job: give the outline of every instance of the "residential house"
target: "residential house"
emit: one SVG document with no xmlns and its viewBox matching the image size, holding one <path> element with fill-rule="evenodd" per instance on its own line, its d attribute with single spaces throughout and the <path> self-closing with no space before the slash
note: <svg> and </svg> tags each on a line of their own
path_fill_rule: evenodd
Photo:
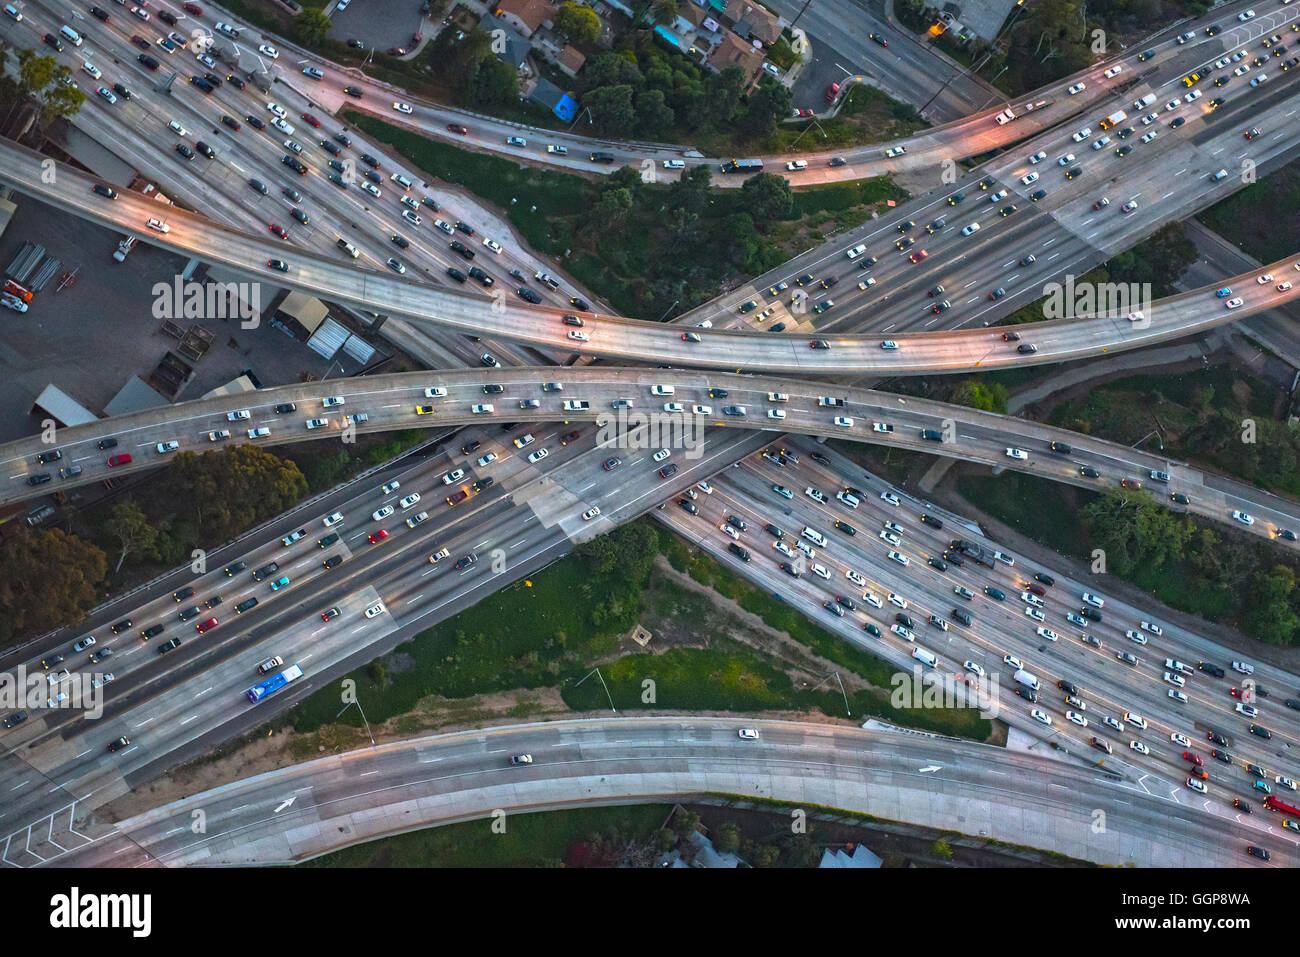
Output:
<svg viewBox="0 0 1300 957">
<path fill-rule="evenodd" d="M 724 22 L 731 26 L 739 36 L 769 46 L 781 37 L 782 29 L 780 18 L 760 5 L 749 0 L 727 0 L 722 16 Z"/>
<path fill-rule="evenodd" d="M 530 38 L 541 26 L 549 26 L 558 10 L 558 5 L 550 0 L 501 0 L 492 9 L 493 15 L 513 28 L 526 38 Z"/>
<path fill-rule="evenodd" d="M 739 66 L 745 78 L 746 91 L 755 84 L 765 58 L 764 53 L 732 32 L 724 32 L 718 43 L 708 55 L 705 62 L 707 66 L 719 72 L 731 66 Z"/>
</svg>

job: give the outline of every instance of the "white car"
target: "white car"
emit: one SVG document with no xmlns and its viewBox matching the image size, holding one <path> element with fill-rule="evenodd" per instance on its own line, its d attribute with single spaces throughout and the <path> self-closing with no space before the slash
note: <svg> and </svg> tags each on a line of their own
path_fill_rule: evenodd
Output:
<svg viewBox="0 0 1300 957">
<path fill-rule="evenodd" d="M 1191 748 L 1191 742 L 1185 735 L 1175 732 L 1170 735 L 1170 741 L 1184 748 Z"/>
<path fill-rule="evenodd" d="M 295 127 L 278 116 L 271 121 L 271 125 L 287 135 L 292 135 L 295 131 Z"/>
<path fill-rule="evenodd" d="M 702 481 L 696 484 L 698 488 L 708 494 L 713 494 L 713 487 L 706 481 Z"/>
<path fill-rule="evenodd" d="M 399 505 L 403 510 L 408 509 L 420 501 L 420 496 L 418 492 L 413 492 L 399 500 Z"/>
<path fill-rule="evenodd" d="M 985 671 L 982 666 L 972 661 L 968 660 L 964 662 L 964 667 L 966 670 L 974 673 L 981 677 L 985 677 Z"/>
<path fill-rule="evenodd" d="M 395 506 L 389 504 L 377 509 L 372 515 L 372 520 L 379 521 L 395 512 Z"/>
<path fill-rule="evenodd" d="M 570 329 L 567 334 L 569 339 L 581 342 L 589 342 L 589 335 L 585 331 L 576 329 Z"/>
<path fill-rule="evenodd" d="M 1244 22 L 1254 18 L 1255 16 L 1253 9 L 1249 9 L 1237 15 L 1240 22 Z"/>
<path fill-rule="evenodd" d="M 1040 637 L 1048 641 L 1056 641 L 1059 639 L 1059 635 L 1050 629 L 1041 626 L 1036 629 L 1036 634 Z"/>
<path fill-rule="evenodd" d="M 845 417 L 842 416 L 834 418 L 833 422 L 837 427 L 851 428 L 854 424 L 854 419 L 850 417 Z"/>
<path fill-rule="evenodd" d="M 1116 65 L 1104 71 L 1104 78 L 1112 78 L 1122 72 L 1122 66 Z"/>
<path fill-rule="evenodd" d="M 906 556 L 896 551 L 890 550 L 887 557 L 901 565 L 906 566 L 910 564 L 910 559 Z"/>
<path fill-rule="evenodd" d="M 457 468 L 445 474 L 442 480 L 444 485 L 450 485 L 466 476 L 464 468 Z"/>
<path fill-rule="evenodd" d="M 1259 86 L 1268 80 L 1267 74 L 1261 73 L 1260 75 L 1250 81 L 1250 86 L 1253 87 Z"/>
<path fill-rule="evenodd" d="M 787 162 L 786 167 L 787 171 L 801 171 L 806 170 L 808 165 L 806 160 L 795 160 Z"/>
<path fill-rule="evenodd" d="M 868 591 L 863 593 L 862 597 L 864 601 L 876 608 L 883 608 L 883 604 L 881 600 L 871 592 Z"/>
<path fill-rule="evenodd" d="M 773 548 L 788 557 L 794 557 L 793 551 L 790 548 L 784 541 L 778 540 L 773 542 Z"/>
<path fill-rule="evenodd" d="M 1207 794 L 1207 788 L 1204 782 L 1194 777 L 1189 777 L 1186 781 L 1186 786 L 1191 789 L 1202 794 Z"/>
<path fill-rule="evenodd" d="M 377 603 L 366 608 L 364 614 L 367 619 L 372 619 L 383 613 L 384 607 L 381 603 Z"/>
<path fill-rule="evenodd" d="M 1044 612 L 1032 606 L 1027 606 L 1023 609 L 1025 615 L 1039 621 L 1045 620 Z"/>
<path fill-rule="evenodd" d="M 660 462 L 668 458 L 671 454 L 670 450 L 666 448 L 656 451 L 652 457 L 654 462 Z"/>
<path fill-rule="evenodd" d="M 478 467 L 483 467 L 498 459 L 496 452 L 489 452 L 477 460 Z"/>
<path fill-rule="evenodd" d="M 393 102 L 393 109 L 400 113 L 408 115 L 412 113 L 413 111 L 412 107 L 408 104 L 403 102 Z"/>
<path fill-rule="evenodd" d="M 541 448 L 528 455 L 528 461 L 533 464 L 548 456 L 549 452 L 548 448 Z"/>
<path fill-rule="evenodd" d="M 1144 744 L 1136 740 L 1132 740 L 1129 745 L 1132 750 L 1145 756 L 1150 756 L 1150 749 Z"/>
<path fill-rule="evenodd" d="M 95 645 L 96 639 L 92 636 L 89 635 L 82 638 L 73 645 L 73 652 L 79 652 L 88 647 Z"/>
<path fill-rule="evenodd" d="M 1090 127 L 1086 127 L 1073 134 L 1072 137 L 1073 141 L 1077 142 L 1081 142 L 1089 136 L 1090 136 L 1092 131 Z"/>
<path fill-rule="evenodd" d="M 1232 668 L 1239 673 L 1250 675 L 1254 673 L 1253 665 L 1239 661 L 1234 661 L 1230 663 Z"/>
<path fill-rule="evenodd" d="M 1179 673 L 1166 671 L 1162 673 L 1164 681 L 1177 687 L 1181 688 L 1185 686 L 1187 680 Z"/>
<path fill-rule="evenodd" d="M 902 546 L 900 537 L 896 534 L 887 530 L 883 530 L 877 534 L 883 540 L 896 547 Z"/>
<path fill-rule="evenodd" d="M 759 734 L 758 730 L 750 728 L 743 728 L 738 730 L 738 735 L 740 739 L 749 740 L 759 740 Z"/>
<path fill-rule="evenodd" d="M 228 430 L 215 430 L 207 432 L 208 439 L 213 442 L 230 438 L 232 433 Z"/>
<path fill-rule="evenodd" d="M 1116 731 L 1122 733 L 1124 729 L 1123 723 L 1110 716 L 1104 716 L 1102 722 Z"/>
<path fill-rule="evenodd" d="M 789 395 L 784 393 L 776 392 L 769 392 L 767 395 L 767 401 L 775 403 L 789 402 Z"/>
<path fill-rule="evenodd" d="M 1067 710 L 1066 715 L 1068 720 L 1077 725 L 1084 728 L 1088 727 L 1088 719 L 1078 712 L 1073 710 Z"/>
<path fill-rule="evenodd" d="M 670 413 L 683 413 L 686 409 L 682 403 L 674 402 L 666 403 L 663 406 L 664 411 Z"/>
<path fill-rule="evenodd" d="M 1245 525 L 1250 526 L 1254 524 L 1254 518 L 1247 513 L 1239 510 L 1233 510 L 1232 517 L 1239 522 Z"/>
<path fill-rule="evenodd" d="M 719 529 L 734 540 L 738 541 L 740 538 L 740 532 L 727 523 L 723 523 L 718 526 Z"/>
<path fill-rule="evenodd" d="M 1289 778 L 1281 775 L 1275 776 L 1275 783 L 1288 788 L 1293 791 L 1297 790 L 1297 786 L 1295 782 Z"/>
<path fill-rule="evenodd" d="M 1045 607 L 1044 601 L 1039 597 L 1031 592 L 1025 591 L 1020 596 L 1023 601 L 1032 606 L 1040 608 Z"/>
<path fill-rule="evenodd" d="M 867 580 L 853 569 L 847 569 L 845 572 L 845 577 L 860 587 L 865 587 Z"/>
<path fill-rule="evenodd" d="M 1154 635 L 1159 636 L 1163 635 L 1163 628 L 1157 624 L 1144 620 L 1140 622 L 1140 627 L 1144 630 L 1149 632 Z"/>
<path fill-rule="evenodd" d="M 825 580 L 830 580 L 830 571 L 823 566 L 817 563 L 810 563 L 810 570 L 815 574 Z"/>
<path fill-rule="evenodd" d="M 1027 460 L 1028 456 L 1027 452 L 1022 449 L 1009 447 L 1005 449 L 1005 456 L 1018 460 Z"/>
<path fill-rule="evenodd" d="M 1144 320 L 1145 316 L 1143 311 L 1139 310 L 1127 314 L 1128 321 L 1133 322 L 1139 322 Z"/>
<path fill-rule="evenodd" d="M 1141 137 L 1141 142 L 1147 143 L 1155 139 L 1158 135 L 1158 131 L 1151 131 Z"/>
<path fill-rule="evenodd" d="M 279 53 L 275 47 L 267 44 L 263 44 L 258 47 L 259 52 L 265 56 L 273 60 L 278 59 Z"/>
<path fill-rule="evenodd" d="M 1076 157 L 1071 153 L 1067 153 L 1058 159 L 1058 165 L 1064 167 L 1075 161 Z"/>
<path fill-rule="evenodd" d="M 179 446 L 178 440 L 171 440 L 156 444 L 156 450 L 158 454 L 166 454 L 177 450 Z"/>
<path fill-rule="evenodd" d="M 1149 125 L 1157 120 L 1157 114 L 1150 113 L 1143 116 L 1141 121 L 1143 125 Z"/>
<path fill-rule="evenodd" d="M 1111 142 L 1109 136 L 1102 136 L 1091 145 L 1094 150 L 1099 150 L 1105 147 Z"/>
<path fill-rule="evenodd" d="M 1227 299 L 1224 305 L 1229 309 L 1235 309 L 1239 307 L 1243 304 L 1243 299 L 1238 297 Z"/>
<path fill-rule="evenodd" d="M 381 488 L 381 494 L 390 494 L 400 488 L 400 482 L 396 480 L 385 484 Z"/>
<path fill-rule="evenodd" d="M 1045 725 L 1050 727 L 1052 724 L 1052 718 L 1041 710 L 1037 709 L 1033 709 L 1031 712 L 1031 716 L 1036 720 Z"/>
<path fill-rule="evenodd" d="M 1029 162 L 1035 165 L 1047 158 L 1047 154 L 1040 150 L 1039 152 L 1029 157 Z"/>
<path fill-rule="evenodd" d="M 783 497 L 789 500 L 793 500 L 793 492 L 784 486 L 777 484 L 773 484 L 772 490 Z"/>
<path fill-rule="evenodd" d="M 343 512 L 335 512 L 323 519 L 322 522 L 325 527 L 330 527 L 342 521 L 344 517 Z"/>
<path fill-rule="evenodd" d="M 1286 291 L 1292 289 L 1292 283 L 1289 281 L 1284 281 L 1276 285 L 1277 291 Z"/>
<path fill-rule="evenodd" d="M 1021 178 L 1022 185 L 1029 185 L 1035 182 L 1039 179 L 1039 174 L 1036 172 L 1031 172 Z M 1035 158 L 1034 162 L 1039 162 Z M 1039 155 L 1045 155 L 1044 153 Z"/>
<path fill-rule="evenodd" d="M 499 255 L 502 253 L 502 246 L 494 240 L 489 238 L 484 238 L 482 242 L 484 246 L 488 247 L 490 250 Z"/>
<path fill-rule="evenodd" d="M 1236 712 L 1250 718 L 1256 717 L 1258 713 L 1258 709 L 1251 705 L 1242 702 L 1238 702 L 1235 708 Z"/>
<path fill-rule="evenodd" d="M 1177 109 L 1181 104 L 1181 100 L 1175 99 L 1166 103 L 1164 108 L 1166 112 Z"/>
<path fill-rule="evenodd" d="M 1146 720 L 1141 716 L 1134 713 L 1125 711 L 1125 720 L 1134 726 L 1144 730 L 1148 727 Z"/>
<path fill-rule="evenodd" d="M 908 601 L 895 593 L 891 592 L 888 597 L 889 602 L 899 608 L 905 610 L 908 608 Z"/>
<path fill-rule="evenodd" d="M 1167 692 L 1167 696 L 1183 704 L 1188 703 L 1188 699 L 1185 693 L 1181 691 L 1173 689 L 1169 689 Z"/>
<path fill-rule="evenodd" d="M 767 417 L 774 420 L 782 420 L 786 418 L 786 412 L 781 409 L 769 409 L 767 412 Z"/>
<path fill-rule="evenodd" d="M 1146 636 L 1132 629 L 1125 630 L 1125 636 L 1136 643 L 1143 645 L 1147 644 L 1148 640 Z"/>
<path fill-rule="evenodd" d="M 1079 93 L 1086 89 L 1086 85 L 1084 82 L 1080 82 L 1069 87 L 1068 92 L 1071 96 Z"/>
<path fill-rule="evenodd" d="M 149 228 L 164 234 L 168 233 L 170 230 L 170 226 L 157 218 L 149 218 L 146 224 Z"/>
<path fill-rule="evenodd" d="M 1202 96 L 1202 92 L 1199 90 L 1194 90 L 1184 95 L 1184 101 L 1190 103 Z"/>
<path fill-rule="evenodd" d="M 881 492 L 880 499 L 896 507 L 900 507 L 900 502 L 897 496 L 893 493 L 888 491 Z"/>
<path fill-rule="evenodd" d="M 708 406 L 696 404 L 692 406 L 692 413 L 701 416 L 708 416 L 712 414 L 712 408 Z"/>
<path fill-rule="evenodd" d="M 1261 285 L 1270 283 L 1274 281 L 1274 276 L 1268 272 L 1257 277 L 1257 283 Z"/>
<path fill-rule="evenodd" d="M 431 387 L 424 389 L 423 395 L 427 398 L 431 398 L 446 397 L 448 393 L 447 389 L 442 387 Z"/>
<path fill-rule="evenodd" d="M 95 79 L 102 79 L 102 72 L 93 64 L 89 62 L 83 62 L 83 71 Z"/>
<path fill-rule="evenodd" d="M 238 421 L 247 420 L 250 418 L 251 414 L 249 410 L 238 410 L 228 413 L 227 417 L 228 421 Z"/>
<path fill-rule="evenodd" d="M 283 118 L 287 115 L 284 108 L 273 102 L 266 103 L 266 109 L 274 114 L 278 117 Z"/>
<path fill-rule="evenodd" d="M 1233 76 L 1239 76 L 1243 75 L 1249 71 L 1250 67 L 1246 64 L 1242 64 L 1233 71 Z"/>
<path fill-rule="evenodd" d="M 816 558 L 816 551 L 808 543 L 801 540 L 795 541 L 795 547 L 806 555 L 810 559 Z"/>
<path fill-rule="evenodd" d="M 892 158 L 903 154 L 907 151 L 905 146 L 897 146 L 887 149 L 885 156 L 888 158 Z"/>
<path fill-rule="evenodd" d="M 1005 664 L 1017 670 L 1023 669 L 1024 665 L 1021 660 L 1009 654 L 1005 654 L 1003 660 Z"/>
</svg>

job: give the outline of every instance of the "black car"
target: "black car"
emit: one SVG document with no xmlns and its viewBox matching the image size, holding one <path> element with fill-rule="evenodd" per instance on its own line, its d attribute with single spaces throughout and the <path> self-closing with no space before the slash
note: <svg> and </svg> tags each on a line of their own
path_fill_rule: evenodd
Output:
<svg viewBox="0 0 1300 957">
<path fill-rule="evenodd" d="M 211 94 L 214 90 L 214 86 L 202 78 L 195 76 L 191 76 L 189 82 L 206 94 Z"/>
<path fill-rule="evenodd" d="M 454 224 L 455 229 L 471 237 L 475 235 L 475 232 L 472 227 L 462 221 L 457 220 Z"/>
<path fill-rule="evenodd" d="M 475 491 L 482 491 L 492 485 L 495 480 L 489 476 L 480 479 L 475 482 L 472 487 Z"/>
<path fill-rule="evenodd" d="M 362 97 L 362 90 L 355 86 L 348 86 L 343 88 L 343 92 L 348 95 L 358 99 Z"/>
<path fill-rule="evenodd" d="M 250 179 L 248 185 L 254 190 L 264 195 L 268 195 L 268 187 L 258 179 Z"/>
<path fill-rule="evenodd" d="M 231 577 L 235 574 L 246 569 L 248 565 L 243 561 L 238 561 L 228 566 L 225 567 L 224 572 L 227 577 Z"/>
<path fill-rule="evenodd" d="M 294 170 L 301 176 L 307 172 L 307 166 L 291 155 L 285 154 L 282 157 L 282 163 Z"/>
<path fill-rule="evenodd" d="M 282 187 L 282 194 L 289 198 L 292 202 L 297 203 L 301 202 L 303 197 L 298 191 L 290 187 Z"/>
<path fill-rule="evenodd" d="M 103 22 L 109 22 L 110 16 L 108 12 L 97 6 L 92 6 L 90 9 L 91 14 Z"/>
<path fill-rule="evenodd" d="M 1045 573 L 1037 573 L 1033 576 L 1034 580 L 1049 587 L 1054 586 L 1054 577 Z"/>
<path fill-rule="evenodd" d="M 1249 728 L 1250 733 L 1265 739 L 1272 739 L 1272 732 L 1263 726 L 1252 724 Z"/>
<path fill-rule="evenodd" d="M 450 248 L 466 259 L 471 261 L 475 256 L 475 252 L 464 244 L 456 240 L 454 240 L 449 243 Z"/>
<path fill-rule="evenodd" d="M 504 386 L 498 383 L 491 383 L 489 384 L 485 384 L 482 388 L 483 394 L 501 394 L 504 390 Z"/>
<path fill-rule="evenodd" d="M 475 266 L 471 267 L 468 274 L 486 288 L 492 286 L 494 282 L 493 278 L 479 267 Z"/>
<path fill-rule="evenodd" d="M 947 571 L 948 565 L 942 559 L 932 556 L 926 559 L 928 564 L 940 571 Z"/>
<path fill-rule="evenodd" d="M 223 115 L 221 118 L 221 123 L 233 131 L 239 131 L 241 127 L 240 123 L 232 117 L 228 115 Z"/>
<path fill-rule="evenodd" d="M 320 146 L 328 152 L 335 156 L 341 155 L 341 148 L 328 140 L 323 139 L 318 141 Z"/>
<path fill-rule="evenodd" d="M 1247 853 L 1252 856 L 1267 862 L 1271 859 L 1271 855 L 1269 851 L 1254 845 L 1251 845 L 1246 848 Z"/>
<path fill-rule="evenodd" d="M 857 532 L 856 528 L 848 523 L 841 520 L 836 520 L 833 526 L 838 530 L 850 536 L 854 536 Z"/>
<path fill-rule="evenodd" d="M 278 414 L 283 414 L 296 411 L 296 404 L 292 403 L 281 403 L 274 406 L 274 411 Z"/>
<path fill-rule="evenodd" d="M 186 160 L 192 160 L 195 154 L 193 150 L 186 144 L 181 143 L 175 145 L 175 151 Z"/>
<path fill-rule="evenodd" d="M 590 311 L 590 305 L 584 300 L 577 297 L 571 297 L 569 301 L 572 306 L 580 311 Z"/>
<path fill-rule="evenodd" d="M 454 565 L 454 568 L 458 571 L 463 570 L 471 566 L 477 562 L 477 555 L 471 554 L 458 559 Z"/>
<path fill-rule="evenodd" d="M 731 542 L 728 547 L 730 552 L 745 562 L 751 561 L 751 556 L 749 552 L 737 543 Z"/>
<path fill-rule="evenodd" d="M 21 710 L 4 717 L 3 726 L 7 729 L 12 728 L 28 719 L 28 714 L 25 710 Z"/>
<path fill-rule="evenodd" d="M 1087 466 L 1081 466 L 1079 470 L 1081 476 L 1091 478 L 1099 478 L 1100 476 L 1099 472 L 1094 468 Z"/>
<path fill-rule="evenodd" d="M 1078 695 L 1078 687 L 1069 681 L 1063 679 L 1058 681 L 1058 688 L 1069 695 L 1076 696 Z"/>
<path fill-rule="evenodd" d="M 63 48 L 62 42 L 52 34 L 46 33 L 43 37 L 44 42 L 58 52 L 62 52 Z"/>
<path fill-rule="evenodd" d="M 187 586 L 174 592 L 172 596 L 175 602 L 180 602 L 188 598 L 192 598 L 195 593 L 195 589 L 191 586 Z"/>
<path fill-rule="evenodd" d="M 229 82 L 238 89 L 243 90 L 246 86 L 245 82 L 240 78 L 230 73 L 226 78 L 227 82 Z"/>
<path fill-rule="evenodd" d="M 94 184 L 92 187 L 92 192 L 110 199 L 116 199 L 117 195 L 116 191 L 107 185 L 101 184 Z"/>
<path fill-rule="evenodd" d="M 157 12 L 158 19 L 169 25 L 175 26 L 177 23 L 177 19 L 175 15 L 166 10 L 161 10 Z"/>
<path fill-rule="evenodd" d="M 39 473 L 31 475 L 26 479 L 29 486 L 35 486 L 47 483 L 53 480 L 51 473 Z"/>
<path fill-rule="evenodd" d="M 158 61 L 151 56 L 142 53 L 137 56 L 137 61 L 151 71 L 155 71 L 158 69 L 159 65 Z"/>
<path fill-rule="evenodd" d="M 163 654 L 180 646 L 182 642 L 179 637 L 175 637 L 158 646 L 158 653 Z"/>
<path fill-rule="evenodd" d="M 124 736 L 122 736 L 108 744 L 107 749 L 111 754 L 123 748 L 127 747 L 130 743 L 129 739 Z"/>
<path fill-rule="evenodd" d="M 942 520 L 928 514 L 923 514 L 920 518 L 921 522 L 928 525 L 937 530 L 942 529 L 944 526 Z"/>
<path fill-rule="evenodd" d="M 196 144 L 197 151 L 209 159 L 215 159 L 215 154 L 211 147 L 202 141 L 198 141 Z"/>
<path fill-rule="evenodd" d="M 1225 671 L 1221 667 L 1208 662 L 1202 661 L 1198 663 L 1198 670 L 1209 674 L 1217 678 L 1221 678 L 1225 676 Z"/>
<path fill-rule="evenodd" d="M 125 100 L 131 100 L 132 95 L 130 90 L 120 83 L 115 83 L 113 86 L 113 90 L 121 97 Z"/>
<path fill-rule="evenodd" d="M 516 294 L 524 300 L 533 304 L 538 304 L 542 301 L 540 296 L 535 292 L 525 287 L 520 287 L 516 289 Z"/>
<path fill-rule="evenodd" d="M 1222 735 L 1215 731 L 1212 730 L 1207 732 L 1207 740 L 1214 744 L 1226 746 L 1227 742 L 1225 738 Z"/>
<path fill-rule="evenodd" d="M 309 221 L 309 215 L 300 209 L 295 207 L 290 209 L 290 216 L 301 224 L 306 225 Z"/>
<path fill-rule="evenodd" d="M 947 202 L 950 206 L 955 206 L 961 203 L 966 198 L 963 192 L 958 192 L 948 197 Z"/>
<path fill-rule="evenodd" d="M 907 615 L 903 613 L 897 613 L 895 616 L 895 621 L 904 627 L 909 629 L 913 629 L 916 627 L 914 621 Z"/>
<path fill-rule="evenodd" d="M 215 88 L 221 87 L 223 81 L 221 78 L 210 72 L 205 72 L 204 79 Z"/>
<path fill-rule="evenodd" d="M 446 270 L 446 274 L 454 280 L 463 283 L 467 281 L 466 275 L 460 270 L 454 267 L 448 267 Z"/>
<path fill-rule="evenodd" d="M 1176 118 L 1170 123 L 1170 127 L 1174 129 L 1179 128 L 1186 123 L 1185 118 L 1180 116 Z"/>
<path fill-rule="evenodd" d="M 376 169 L 380 168 L 380 164 L 378 160 L 369 154 L 362 153 L 360 157 L 363 163 Z"/>
<path fill-rule="evenodd" d="M 767 523 L 764 527 L 767 532 L 779 539 L 783 538 L 784 534 L 783 530 L 771 523 Z"/>
</svg>

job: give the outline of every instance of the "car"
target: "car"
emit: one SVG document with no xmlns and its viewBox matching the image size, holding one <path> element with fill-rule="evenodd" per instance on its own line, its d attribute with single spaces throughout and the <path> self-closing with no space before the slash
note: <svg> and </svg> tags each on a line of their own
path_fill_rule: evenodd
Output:
<svg viewBox="0 0 1300 957">
<path fill-rule="evenodd" d="M 1005 456 L 1018 460 L 1028 460 L 1028 453 L 1022 449 L 1009 447 L 1005 449 Z"/>
<path fill-rule="evenodd" d="M 1173 689 L 1169 689 L 1166 696 L 1183 704 L 1188 703 L 1188 699 L 1185 693 L 1181 691 Z"/>
<path fill-rule="evenodd" d="M 1281 775 L 1277 775 L 1274 780 L 1276 784 L 1286 787 L 1293 791 L 1297 790 L 1297 786 L 1295 782 L 1289 778 Z"/>
<path fill-rule="evenodd" d="M 1088 719 L 1083 715 L 1077 711 L 1073 710 L 1066 710 L 1067 719 L 1078 726 L 1085 728 L 1089 726 Z"/>
<path fill-rule="evenodd" d="M 1074 95 L 1079 93 L 1086 89 L 1086 84 L 1083 82 L 1079 82 L 1069 87 L 1067 92 L 1071 95 Z"/>
<path fill-rule="evenodd" d="M 1191 789 L 1199 793 L 1203 794 L 1207 793 L 1207 788 L 1204 782 L 1194 777 L 1188 777 L 1186 780 L 1186 786 Z"/>
<path fill-rule="evenodd" d="M 972 661 L 968 660 L 964 662 L 964 668 L 980 677 L 985 677 L 985 671 L 983 667 Z"/>
</svg>

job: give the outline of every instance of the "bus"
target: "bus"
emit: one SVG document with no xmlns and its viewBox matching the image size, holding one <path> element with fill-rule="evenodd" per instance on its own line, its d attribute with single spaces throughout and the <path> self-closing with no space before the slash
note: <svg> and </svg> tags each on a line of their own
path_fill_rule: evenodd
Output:
<svg viewBox="0 0 1300 957">
<path fill-rule="evenodd" d="M 256 703 L 264 697 L 273 693 L 290 682 L 302 676 L 301 668 L 295 664 L 276 675 L 263 681 L 246 691 L 246 695 L 251 703 Z"/>
<path fill-rule="evenodd" d="M 1290 805 L 1273 795 L 1270 795 L 1265 798 L 1264 805 L 1267 809 L 1272 810 L 1279 811 L 1293 815 L 1300 820 L 1300 808 Z"/>
<path fill-rule="evenodd" d="M 762 171 L 764 163 L 761 159 L 734 159 L 727 163 L 720 165 L 720 171 L 725 174 L 740 173 L 756 173 Z"/>
</svg>

